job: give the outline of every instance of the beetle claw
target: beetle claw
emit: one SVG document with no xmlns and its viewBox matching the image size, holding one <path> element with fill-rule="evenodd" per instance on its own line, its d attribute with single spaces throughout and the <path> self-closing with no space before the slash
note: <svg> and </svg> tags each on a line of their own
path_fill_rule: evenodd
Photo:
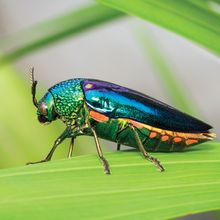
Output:
<svg viewBox="0 0 220 220">
<path fill-rule="evenodd" d="M 111 174 L 108 162 L 104 157 L 100 157 L 101 160 L 104 168 L 104 173 L 107 174 Z"/>
<path fill-rule="evenodd" d="M 106 174 L 110 175 L 111 173 L 109 169 L 104 169 L 105 174 Z"/>
<path fill-rule="evenodd" d="M 157 158 L 147 155 L 144 156 L 150 161 L 157 167 L 160 172 L 161 172 L 165 171 L 164 167 L 160 164 L 160 162 Z"/>
</svg>

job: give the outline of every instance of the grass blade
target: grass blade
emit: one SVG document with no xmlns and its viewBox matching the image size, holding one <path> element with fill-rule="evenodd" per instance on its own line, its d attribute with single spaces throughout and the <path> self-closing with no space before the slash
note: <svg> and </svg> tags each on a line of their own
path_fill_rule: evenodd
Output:
<svg viewBox="0 0 220 220">
<path fill-rule="evenodd" d="M 219 55 L 220 53 L 220 15 L 213 10 L 208 3 L 204 3 L 200 0 L 187 0 L 183 1 L 169 0 L 138 0 L 134 1 L 120 0 L 98 0 L 98 2 L 102 3 L 107 6 L 111 7 L 132 15 L 140 17 L 145 20 L 149 21 L 167 29 L 185 37 L 199 44 L 213 52 Z"/>
<path fill-rule="evenodd" d="M 91 155 L 75 157 L 71 160 L 67 160 L 53 161 L 49 163 L 3 170 L 0 171 L 0 192 L 1 196 L 0 201 L 0 215 L 1 219 L 39 219 L 39 215 L 47 219 L 127 219 L 151 219 L 168 219 L 189 214 L 220 209 L 220 143 L 208 143 L 195 147 L 193 150 L 182 153 L 157 153 L 157 157 L 161 160 L 167 170 L 163 173 L 157 172 L 152 164 L 142 158 L 139 152 L 134 151 L 106 153 L 106 158 L 108 158 L 112 171 L 112 175 L 104 175 L 101 164 L 98 160 L 97 156 Z"/>
<path fill-rule="evenodd" d="M 5 54 L 0 60 L 0 64 L 15 60 L 36 50 L 46 46 L 70 36 L 78 34 L 91 28 L 112 20 L 124 15 L 120 12 L 101 5 L 95 4 L 90 6 L 84 7 L 77 11 L 74 10 L 61 16 L 34 26 L 27 29 L 16 35 L 9 37 L 5 42 L 2 38 L 3 44 L 10 45 L 16 42 L 20 42 L 21 43 Z"/>
</svg>

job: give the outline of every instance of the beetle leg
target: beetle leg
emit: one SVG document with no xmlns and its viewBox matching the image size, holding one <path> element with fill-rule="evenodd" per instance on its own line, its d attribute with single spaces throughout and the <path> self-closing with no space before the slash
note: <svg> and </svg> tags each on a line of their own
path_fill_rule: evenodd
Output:
<svg viewBox="0 0 220 220">
<path fill-rule="evenodd" d="M 71 158 L 72 157 L 73 149 L 74 142 L 74 138 L 72 136 L 69 147 L 68 158 Z"/>
<path fill-rule="evenodd" d="M 117 151 L 119 151 L 121 146 L 121 144 L 119 143 L 117 143 Z"/>
<path fill-rule="evenodd" d="M 123 131 L 127 129 L 128 126 L 127 125 L 125 126 L 120 130 L 117 132 L 116 136 L 116 140 L 119 141 L 119 136 Z M 117 143 L 117 151 L 119 151 L 121 147 L 121 144 L 119 143 Z"/>
<path fill-rule="evenodd" d="M 46 162 L 50 161 L 52 157 L 54 152 L 59 144 L 67 137 L 69 133 L 69 129 L 67 128 L 56 140 L 54 143 L 53 147 L 52 148 L 48 154 L 45 159 L 39 161 L 33 162 L 28 162 L 26 165 L 39 163 Z"/>
<path fill-rule="evenodd" d="M 91 130 L 93 134 L 97 150 L 98 154 L 99 157 L 102 162 L 104 168 L 104 172 L 107 174 L 110 174 L 110 170 L 108 162 L 104 157 L 102 151 L 99 140 L 98 139 L 95 129 L 91 127 Z"/>
<path fill-rule="evenodd" d="M 165 170 L 164 169 L 162 165 L 161 165 L 159 160 L 156 159 L 158 158 L 155 158 L 149 155 L 149 153 L 145 150 L 141 140 L 138 134 L 133 125 L 129 125 L 129 126 L 132 131 L 134 135 L 140 151 L 142 152 L 143 156 L 153 163 L 161 172 Z"/>
</svg>

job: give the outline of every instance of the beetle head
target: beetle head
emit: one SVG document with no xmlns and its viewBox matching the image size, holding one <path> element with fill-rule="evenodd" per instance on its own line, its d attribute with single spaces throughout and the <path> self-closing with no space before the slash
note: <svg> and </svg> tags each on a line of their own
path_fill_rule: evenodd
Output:
<svg viewBox="0 0 220 220">
<path fill-rule="evenodd" d="M 55 110 L 54 101 L 52 96 L 50 92 L 47 92 L 43 98 L 39 101 L 38 105 L 37 109 L 38 107 L 37 113 L 39 122 L 44 124 L 52 122 L 52 121 L 57 119 L 58 115 Z"/>
<path fill-rule="evenodd" d="M 38 102 L 35 96 L 36 94 L 36 89 L 37 81 L 34 80 L 34 68 L 32 67 L 30 71 L 31 73 L 31 83 L 32 99 L 33 103 L 37 109 L 37 113 L 39 122 L 45 124 L 47 124 L 57 119 L 58 115 L 55 110 L 55 107 L 53 98 L 50 92 L 47 92 L 42 99 Z"/>
</svg>

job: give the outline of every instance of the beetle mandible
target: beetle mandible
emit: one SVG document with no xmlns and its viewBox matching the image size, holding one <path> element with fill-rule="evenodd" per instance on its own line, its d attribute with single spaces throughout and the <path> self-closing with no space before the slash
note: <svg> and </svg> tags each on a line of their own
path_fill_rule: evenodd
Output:
<svg viewBox="0 0 220 220">
<path fill-rule="evenodd" d="M 50 88 L 39 102 L 36 98 L 36 90 L 37 82 L 34 78 L 34 70 L 32 67 L 31 72 L 31 81 L 32 101 L 36 108 L 39 122 L 45 124 L 53 121 L 59 119 L 66 124 L 66 128 L 62 134 L 57 138 L 51 150 L 45 159 L 35 162 L 30 162 L 27 164 L 32 164 L 50 161 L 54 152 L 59 144 L 66 138 L 71 138 L 68 156 L 72 157 L 73 144 L 76 137 L 80 135 L 89 135 L 94 137 L 98 155 L 103 165 L 105 174 L 110 174 L 110 170 L 109 165 L 103 154 L 100 144 L 99 138 L 109 140 L 117 143 L 117 150 L 120 150 L 120 144 L 138 148 L 145 158 L 152 162 L 160 171 L 164 171 L 163 167 L 157 159 L 149 154 L 147 151 L 162 151 L 166 152 L 173 151 L 180 151 L 188 147 L 213 139 L 216 135 L 210 132 L 211 126 L 162 102 L 134 90 L 111 83 L 99 80 L 78 78 L 64 81 L 57 84 Z"/>
</svg>

